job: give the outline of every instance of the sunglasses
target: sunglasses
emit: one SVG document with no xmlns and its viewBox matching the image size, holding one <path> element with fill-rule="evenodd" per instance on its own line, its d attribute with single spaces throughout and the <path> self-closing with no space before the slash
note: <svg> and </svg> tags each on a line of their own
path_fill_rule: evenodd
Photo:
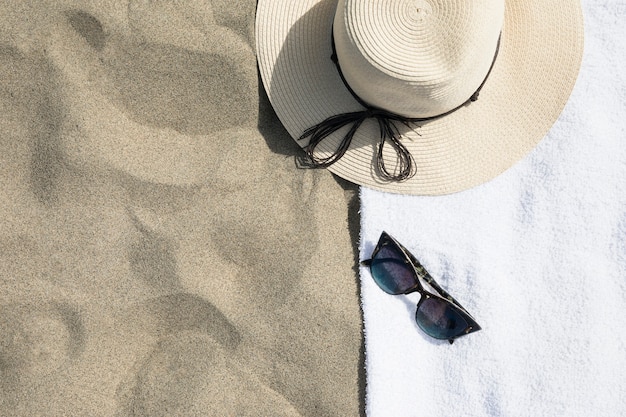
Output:
<svg viewBox="0 0 626 417">
<path fill-rule="evenodd" d="M 381 289 L 391 295 L 407 294 L 418 292 L 421 296 L 417 306 L 415 319 L 419 327 L 427 334 L 436 339 L 447 340 L 452 344 L 456 338 L 482 329 L 467 311 L 451 296 L 443 289 L 409 251 L 387 233 L 383 232 L 373 253 L 371 259 L 363 261 L 362 264 L 369 267 L 374 280 Z M 437 294 L 432 293 L 426 290 L 420 281 L 421 277 Z"/>
</svg>

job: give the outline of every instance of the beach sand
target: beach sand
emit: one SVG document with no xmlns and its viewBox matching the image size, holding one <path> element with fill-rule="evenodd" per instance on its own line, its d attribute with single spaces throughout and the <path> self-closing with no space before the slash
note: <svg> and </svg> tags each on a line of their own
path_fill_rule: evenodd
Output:
<svg viewBox="0 0 626 417">
<path fill-rule="evenodd" d="M 254 0 L 121 1 L 0 1 L 0 325 L 0 416 L 352 416 L 362 414 L 363 358 L 357 267 L 358 189 L 323 170 L 297 170 L 294 158 L 300 151 L 276 118 L 259 83 L 254 52 Z"/>
</svg>

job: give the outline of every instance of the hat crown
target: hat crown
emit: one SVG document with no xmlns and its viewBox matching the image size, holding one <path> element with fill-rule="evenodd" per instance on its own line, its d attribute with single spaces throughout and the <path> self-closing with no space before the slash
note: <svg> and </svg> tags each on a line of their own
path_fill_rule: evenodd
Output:
<svg viewBox="0 0 626 417">
<path fill-rule="evenodd" d="M 485 78 L 493 61 L 504 18 L 504 0 L 339 0 L 333 27 L 335 47 L 343 76 L 354 92 L 363 100 L 371 105 L 407 117 L 430 117 L 445 113 L 466 102 L 479 87 Z"/>
</svg>

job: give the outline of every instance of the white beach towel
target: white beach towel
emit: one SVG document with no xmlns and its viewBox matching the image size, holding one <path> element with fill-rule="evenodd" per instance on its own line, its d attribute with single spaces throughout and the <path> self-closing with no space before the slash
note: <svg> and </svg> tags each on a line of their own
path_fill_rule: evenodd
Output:
<svg viewBox="0 0 626 417">
<path fill-rule="evenodd" d="M 369 417 L 440 416 L 626 416 L 626 120 L 626 0 L 583 0 L 585 23 L 585 50 L 581 73 L 568 105 L 548 135 L 530 155 L 493 181 L 470 190 L 444 197 L 411 197 L 361 189 L 361 259 L 369 258 L 382 230 L 387 231 L 412 252 L 430 272 L 474 317 L 484 329 L 450 344 L 425 337 L 413 321 L 418 294 L 391 297 L 377 287 L 366 268 L 361 269 L 367 369 L 366 410 Z"/>
</svg>

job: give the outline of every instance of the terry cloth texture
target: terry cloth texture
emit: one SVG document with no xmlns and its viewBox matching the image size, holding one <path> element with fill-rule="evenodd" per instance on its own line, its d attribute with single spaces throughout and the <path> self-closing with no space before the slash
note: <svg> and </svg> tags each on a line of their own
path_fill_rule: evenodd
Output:
<svg viewBox="0 0 626 417">
<path fill-rule="evenodd" d="M 626 2 L 584 0 L 585 50 L 581 72 L 569 103 L 550 133 L 528 157 L 494 180 L 473 189 L 443 197 L 409 197 L 362 189 L 361 259 L 369 258 L 382 230 L 389 232 L 408 248 L 446 289 L 474 316 L 483 329 L 452 344 L 431 339 L 418 329 L 413 318 L 419 295 L 389 296 L 377 287 L 366 268 L 362 268 L 362 302 L 364 308 L 367 380 L 366 407 L 368 416 L 519 416 L 626 416 L 626 314 L 626 155 L 624 115 L 626 111 L 626 59 L 621 40 L 626 39 Z"/>
</svg>

